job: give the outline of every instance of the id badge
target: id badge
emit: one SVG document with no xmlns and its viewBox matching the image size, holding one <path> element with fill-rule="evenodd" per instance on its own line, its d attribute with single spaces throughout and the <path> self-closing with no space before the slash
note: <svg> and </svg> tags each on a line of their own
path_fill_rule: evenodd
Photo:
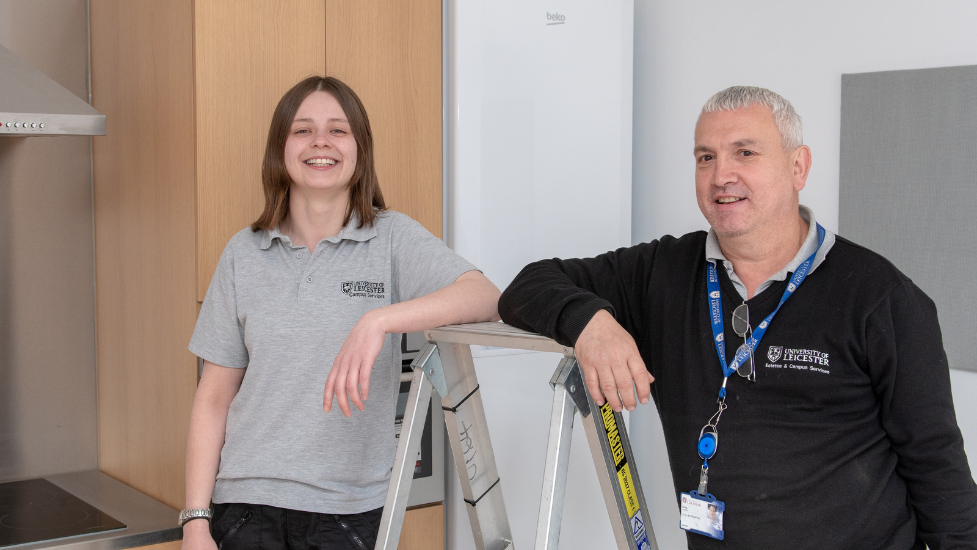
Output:
<svg viewBox="0 0 977 550">
<path fill-rule="evenodd" d="M 716 499 L 710 494 L 701 495 L 695 491 L 681 494 L 681 508 L 680 527 L 684 530 L 720 540 L 724 539 L 723 524 L 723 517 L 725 506 L 723 502 Z"/>
</svg>

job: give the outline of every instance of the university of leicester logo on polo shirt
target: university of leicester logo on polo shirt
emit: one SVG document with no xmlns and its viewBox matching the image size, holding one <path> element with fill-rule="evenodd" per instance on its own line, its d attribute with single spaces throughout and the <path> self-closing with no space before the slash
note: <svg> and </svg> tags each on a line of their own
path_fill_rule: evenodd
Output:
<svg viewBox="0 0 977 550">
<path fill-rule="evenodd" d="M 342 282 L 342 292 L 349 297 L 385 298 L 385 287 L 383 282 L 357 281 L 349 281 L 347 282 Z"/>
<path fill-rule="evenodd" d="M 769 346 L 766 356 L 769 362 L 764 367 L 774 369 L 782 369 L 824 374 L 830 374 L 830 354 L 817 350 L 801 348 L 786 348 L 782 346 Z"/>
</svg>

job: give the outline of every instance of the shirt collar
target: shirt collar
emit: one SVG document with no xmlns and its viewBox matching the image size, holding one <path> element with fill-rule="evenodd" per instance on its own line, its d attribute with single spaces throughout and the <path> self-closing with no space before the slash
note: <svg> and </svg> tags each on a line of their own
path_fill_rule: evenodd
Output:
<svg viewBox="0 0 977 550">
<path fill-rule="evenodd" d="M 809 231 L 801 247 L 793 259 L 781 270 L 762 283 L 755 294 L 759 294 L 774 282 L 786 280 L 789 273 L 793 273 L 816 249 L 818 252 L 814 259 L 809 273 L 814 271 L 823 261 L 826 255 L 835 242 L 835 234 L 825 229 L 825 236 L 823 244 L 818 248 L 817 222 L 813 210 L 800 204 L 799 209 L 800 216 L 809 224 Z M 732 263 L 728 261 L 722 252 L 715 230 L 710 228 L 707 237 L 705 251 L 707 261 L 714 263 L 721 261 L 736 289 L 745 300 L 747 292 L 745 286 L 733 270 Z"/>
<path fill-rule="evenodd" d="M 351 216 L 349 223 L 336 235 L 324 239 L 319 242 L 325 242 L 338 243 L 343 240 L 348 240 L 360 242 L 365 242 L 377 236 L 376 223 L 359 227 L 359 215 L 354 211 Z M 288 246 L 293 246 L 289 237 L 281 233 L 280 228 L 276 227 L 269 230 L 265 230 L 262 238 L 261 249 L 266 250 L 271 247 L 272 243 L 276 239 Z M 384 215 L 378 212 L 377 217 Z"/>
</svg>

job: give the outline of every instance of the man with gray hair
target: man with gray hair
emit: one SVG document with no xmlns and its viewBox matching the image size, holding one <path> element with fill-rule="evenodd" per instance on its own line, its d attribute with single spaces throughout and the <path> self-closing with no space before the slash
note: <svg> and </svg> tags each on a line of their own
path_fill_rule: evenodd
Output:
<svg viewBox="0 0 977 550">
<path fill-rule="evenodd" d="M 802 143 L 801 120 L 787 100 L 764 88 L 732 87 L 708 99 L 695 127 L 695 196 L 711 230 L 655 240 L 588 259 L 549 260 L 527 265 L 503 294 L 498 308 L 504 321 L 573 345 L 594 401 L 629 410 L 653 397 L 661 418 L 677 497 L 690 548 L 793 548 L 924 549 L 977 548 L 977 493 L 953 410 L 947 361 L 933 301 L 883 257 L 823 229 L 810 209 L 798 204 L 812 163 L 810 149 Z M 711 509 L 720 513 L 721 521 L 708 516 Z"/>
</svg>

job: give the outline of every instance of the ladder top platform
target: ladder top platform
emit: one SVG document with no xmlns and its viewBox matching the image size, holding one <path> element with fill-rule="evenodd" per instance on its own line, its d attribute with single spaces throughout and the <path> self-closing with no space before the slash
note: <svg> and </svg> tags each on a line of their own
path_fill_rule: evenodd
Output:
<svg viewBox="0 0 977 550">
<path fill-rule="evenodd" d="M 550 338 L 514 327 L 500 322 L 483 322 L 466 324 L 445 326 L 424 331 L 425 338 L 431 342 L 441 342 L 476 345 L 559 353 L 566 355 L 572 355 L 574 351 L 572 347 L 563 345 Z"/>
</svg>

